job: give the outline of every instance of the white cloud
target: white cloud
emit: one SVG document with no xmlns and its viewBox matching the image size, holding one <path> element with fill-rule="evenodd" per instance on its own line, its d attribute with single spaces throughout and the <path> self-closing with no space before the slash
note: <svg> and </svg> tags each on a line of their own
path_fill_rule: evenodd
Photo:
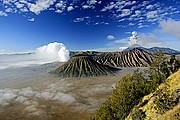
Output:
<svg viewBox="0 0 180 120">
<path fill-rule="evenodd" d="M 141 24 L 137 27 L 140 28 L 149 27 L 149 25 L 145 25 Z"/>
<path fill-rule="evenodd" d="M 153 5 L 150 5 L 146 6 L 146 9 L 152 9 L 153 7 Z"/>
<path fill-rule="evenodd" d="M 12 14 L 13 10 L 12 8 L 8 8 L 4 11 L 7 12 L 11 12 Z"/>
<path fill-rule="evenodd" d="M 92 7 L 88 5 L 87 5 L 83 5 L 82 8 L 84 9 L 88 9 Z"/>
<path fill-rule="evenodd" d="M 52 61 L 50 62 L 54 61 L 65 62 L 68 60 L 69 60 L 69 50 L 67 50 L 64 44 L 55 42 L 53 43 L 51 43 L 47 45 L 45 45 L 36 49 L 36 53 L 37 57 L 40 57 L 38 58 L 46 60 L 48 61 Z"/>
<path fill-rule="evenodd" d="M 65 9 L 66 7 L 66 2 L 65 2 L 61 0 L 62 1 L 60 1 L 55 5 L 57 9 L 58 8 Z"/>
<path fill-rule="evenodd" d="M 21 8 L 25 5 L 18 2 L 15 3 L 15 4 L 17 8 Z"/>
<path fill-rule="evenodd" d="M 134 15 L 133 16 L 133 17 L 140 16 L 141 15 L 141 11 L 140 10 L 136 10 Z"/>
<path fill-rule="evenodd" d="M 63 11 L 58 9 L 59 10 L 57 10 L 54 12 L 60 13 L 64 12 Z"/>
<path fill-rule="evenodd" d="M 5 69 L 10 67 L 14 68 L 15 67 L 24 67 L 32 65 L 37 65 L 54 62 L 58 61 L 61 62 L 67 62 L 65 61 L 69 60 L 69 51 L 64 44 L 55 42 L 56 43 L 51 43 L 47 45 L 45 45 L 36 49 L 36 50 L 31 51 L 27 51 L 21 52 L 5 50 L 5 49 L 0 50 L 0 54 L 12 54 L 10 55 L 4 55 L 0 60 L 0 69 Z M 27 54 L 27 53 L 31 53 L 32 54 Z M 18 53 L 18 55 L 15 54 Z"/>
<path fill-rule="evenodd" d="M 179 9 L 175 6 L 163 6 L 162 3 L 158 2 L 154 3 L 149 1 L 142 1 L 142 2 L 134 0 L 134 1 L 123 0 L 107 1 L 105 4 L 107 5 L 102 5 L 102 1 L 96 0 L 88 0 L 85 2 L 82 1 L 80 4 L 75 4 L 77 5 L 73 6 L 78 0 L 69 1 L 59 0 L 37 0 L 33 1 L 27 0 L 2 0 L 5 10 L 6 11 L 0 11 L 0 16 L 7 16 L 7 13 L 13 13 L 32 12 L 38 15 L 39 13 L 40 15 L 41 11 L 48 10 L 55 11 L 53 12 L 61 13 L 67 10 L 67 11 L 71 11 L 75 8 L 80 10 L 85 9 L 94 9 L 101 4 L 102 8 L 99 12 L 102 11 L 107 11 L 111 14 L 109 15 L 111 20 L 111 17 L 114 21 L 114 17 L 117 21 L 121 21 L 123 17 L 125 17 L 127 21 L 127 25 L 133 21 L 137 21 L 141 18 L 145 18 L 143 22 L 152 23 L 156 23 L 169 17 L 169 15 L 173 16 L 179 13 L 180 13 Z M 139 28 L 148 27 L 147 25 L 140 25 Z M 90 24 L 90 22 L 86 20 L 86 24 Z M 93 24 L 97 22 L 92 20 Z M 125 16 L 130 16 L 128 17 Z"/>
<path fill-rule="evenodd" d="M 69 6 L 67 9 L 68 12 L 73 10 L 74 9 L 73 6 Z"/>
<path fill-rule="evenodd" d="M 150 19 L 148 18 L 153 18 L 157 17 L 157 11 L 151 11 L 147 13 L 147 18 Z"/>
<path fill-rule="evenodd" d="M 116 38 L 112 35 L 108 35 L 107 38 L 109 40 L 114 40 Z"/>
<path fill-rule="evenodd" d="M 115 2 L 111 2 L 111 3 L 104 7 L 101 11 L 107 11 L 112 9 L 117 5 L 113 3 Z"/>
<path fill-rule="evenodd" d="M 36 14 L 40 14 L 40 12 L 47 9 L 57 1 L 55 0 L 40 0 L 36 1 L 36 4 L 34 4 L 28 3 L 28 4 L 30 11 L 35 13 Z"/>
<path fill-rule="evenodd" d="M 24 7 L 19 9 L 21 10 L 19 11 L 24 12 L 28 12 L 28 8 Z"/>
<path fill-rule="evenodd" d="M 35 21 L 35 18 L 30 18 L 27 20 L 31 22 Z"/>
<path fill-rule="evenodd" d="M 88 0 L 87 3 L 88 4 L 93 5 L 91 4 L 96 4 L 97 2 L 97 0 Z"/>
<path fill-rule="evenodd" d="M 168 34 L 174 36 L 178 39 L 180 40 L 180 21 L 170 20 L 166 20 L 168 21 L 161 21 L 159 25 L 160 29 L 158 31 L 162 33 Z"/>
<path fill-rule="evenodd" d="M 74 18 L 76 19 L 72 21 L 74 22 L 83 22 L 85 18 L 83 17 L 81 18 Z"/>
<path fill-rule="evenodd" d="M 138 36 L 138 44 L 142 46 L 148 47 L 157 46 L 163 46 L 165 44 L 162 38 L 158 37 L 153 33 L 139 33 Z"/>
<path fill-rule="evenodd" d="M 120 17 L 124 17 L 130 15 L 131 13 L 130 9 L 123 9 L 121 10 L 122 14 L 121 12 Z"/>
<path fill-rule="evenodd" d="M 95 7 L 96 6 L 85 4 L 87 5 L 82 5 L 82 8 L 85 9 L 94 9 Z"/>
<path fill-rule="evenodd" d="M 0 16 L 8 16 L 7 13 L 6 13 L 2 11 L 0 11 Z"/>
<path fill-rule="evenodd" d="M 121 52 L 122 51 L 128 48 L 129 47 L 121 47 L 119 48 Z"/>
<path fill-rule="evenodd" d="M 127 24 L 130 26 L 134 26 L 136 24 L 132 23 Z"/>
<path fill-rule="evenodd" d="M 103 1 L 99 1 L 98 4 L 101 4 L 102 2 Z"/>
</svg>

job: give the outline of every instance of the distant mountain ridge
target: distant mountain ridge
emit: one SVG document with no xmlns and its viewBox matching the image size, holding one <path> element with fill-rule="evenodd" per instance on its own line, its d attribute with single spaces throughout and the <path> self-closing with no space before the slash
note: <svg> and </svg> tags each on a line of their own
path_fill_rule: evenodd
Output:
<svg viewBox="0 0 180 120">
<path fill-rule="evenodd" d="M 153 47 L 148 50 L 150 50 L 154 52 L 158 52 L 161 51 L 167 54 L 180 54 L 180 51 L 175 50 L 170 48 L 158 47 Z"/>
<path fill-rule="evenodd" d="M 145 48 L 137 44 L 134 44 L 130 46 L 126 49 L 122 51 L 128 51 L 133 49 L 136 48 L 147 50 L 152 50 L 150 51 L 157 52 L 162 51 L 163 53 L 170 54 L 180 54 L 180 51 L 169 48 L 161 47 L 155 47 L 149 48 Z"/>
</svg>

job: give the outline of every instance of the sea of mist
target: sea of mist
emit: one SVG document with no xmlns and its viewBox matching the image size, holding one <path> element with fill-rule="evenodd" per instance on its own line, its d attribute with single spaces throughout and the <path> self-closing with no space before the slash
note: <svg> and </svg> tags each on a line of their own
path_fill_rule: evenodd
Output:
<svg viewBox="0 0 180 120">
<path fill-rule="evenodd" d="M 42 64 L 49 63 L 57 61 L 62 62 L 66 62 L 69 58 L 69 51 L 63 43 L 59 43 L 55 42 L 47 45 L 45 45 L 34 50 L 35 51 L 31 53 L 17 54 L 1 54 L 0 57 L 0 70 L 3 69 L 9 68 L 24 67 L 32 65 L 37 65 Z"/>
</svg>

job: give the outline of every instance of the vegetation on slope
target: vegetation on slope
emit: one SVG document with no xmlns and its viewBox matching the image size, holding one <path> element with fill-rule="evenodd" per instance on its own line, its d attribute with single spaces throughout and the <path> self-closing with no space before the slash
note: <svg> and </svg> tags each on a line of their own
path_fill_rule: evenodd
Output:
<svg viewBox="0 0 180 120">
<path fill-rule="evenodd" d="M 144 97 L 140 103 L 136 106 L 133 109 L 127 118 L 127 120 L 144 120 L 142 119 L 149 120 L 155 120 L 153 119 L 160 120 L 179 120 L 180 116 L 180 94 L 180 68 L 179 70 L 168 78 L 165 82 L 166 83 L 161 84 L 156 91 Z"/>
<path fill-rule="evenodd" d="M 131 111 L 141 100 L 144 96 L 150 94 L 150 93 L 155 91 L 158 86 L 163 82 L 164 82 L 169 75 L 179 69 L 179 61 L 175 60 L 173 56 L 171 57 L 170 61 L 167 61 L 166 57 L 162 53 L 158 53 L 155 55 L 155 59 L 150 68 L 147 70 L 142 71 L 136 70 L 133 75 L 127 75 L 122 78 L 117 84 L 111 95 L 103 104 L 97 111 L 95 117 L 92 119 L 97 120 L 109 120 L 124 119 L 129 115 Z M 146 114 L 141 109 L 137 109 L 132 113 L 133 115 L 135 120 L 140 120 L 145 118 Z M 149 101 L 144 101 L 141 105 L 141 106 L 147 103 Z"/>
<path fill-rule="evenodd" d="M 73 57 L 67 62 L 58 68 L 54 70 L 53 70 L 49 73 L 54 74 L 61 77 L 81 77 L 98 76 L 111 74 L 112 76 L 114 73 L 115 72 L 119 70 L 119 69 L 103 65 L 100 64 L 95 61 L 90 57 L 86 56 L 80 56 L 76 57 Z"/>
</svg>

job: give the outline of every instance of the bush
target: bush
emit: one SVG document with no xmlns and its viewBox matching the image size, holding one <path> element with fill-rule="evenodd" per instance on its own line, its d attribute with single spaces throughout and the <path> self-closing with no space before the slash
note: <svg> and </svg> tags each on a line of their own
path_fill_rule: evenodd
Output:
<svg viewBox="0 0 180 120">
<path fill-rule="evenodd" d="M 161 83 L 165 81 L 165 80 L 170 74 L 171 73 L 175 72 L 178 67 L 179 69 L 179 66 L 177 66 L 178 62 L 174 59 L 174 57 L 171 58 L 169 64 L 167 60 L 167 59 L 161 51 L 160 53 L 156 53 L 154 56 L 154 62 L 153 62 L 148 70 L 141 71 L 137 70 L 131 75 L 127 75 L 122 78 L 117 84 L 111 95 L 96 112 L 96 116 L 92 119 L 97 120 L 121 120 L 126 118 L 129 114 L 133 107 L 139 103 L 142 98 L 143 97 L 154 91 Z M 156 99 L 157 109 L 165 110 L 170 108 L 174 103 L 174 101 L 169 101 L 169 99 L 165 99 L 170 97 L 164 94 L 160 94 L 159 98 Z M 133 118 L 141 120 L 145 117 L 145 116 L 143 112 L 144 111 L 138 110 L 133 113 Z M 171 67 L 174 63 L 173 72 L 169 67 L 170 65 Z M 174 60 L 176 63 L 176 64 L 173 62 Z"/>
<path fill-rule="evenodd" d="M 127 75 L 123 77 L 121 81 L 118 82 L 115 88 L 112 93 L 112 96 L 107 99 L 104 103 L 97 111 L 97 113 L 94 119 L 97 120 L 108 120 L 125 119 L 129 114 L 132 108 L 139 103 L 140 100 L 144 95 L 149 93 L 149 92 L 146 86 L 146 82 L 147 82 L 143 75 L 143 73 L 138 70 L 136 70 L 133 75 Z"/>
<path fill-rule="evenodd" d="M 179 103 L 179 97 L 180 99 L 179 91 L 174 91 L 172 94 L 172 95 L 167 94 L 170 92 L 166 90 L 168 89 L 165 89 L 165 91 L 161 90 L 158 90 L 157 92 L 157 96 L 154 101 L 155 105 L 155 109 L 157 110 L 157 113 L 162 114 L 171 109 L 176 105 Z"/>
<path fill-rule="evenodd" d="M 136 108 L 132 113 L 132 120 L 144 120 L 146 117 L 145 111 L 144 113 L 143 110 Z"/>
</svg>

